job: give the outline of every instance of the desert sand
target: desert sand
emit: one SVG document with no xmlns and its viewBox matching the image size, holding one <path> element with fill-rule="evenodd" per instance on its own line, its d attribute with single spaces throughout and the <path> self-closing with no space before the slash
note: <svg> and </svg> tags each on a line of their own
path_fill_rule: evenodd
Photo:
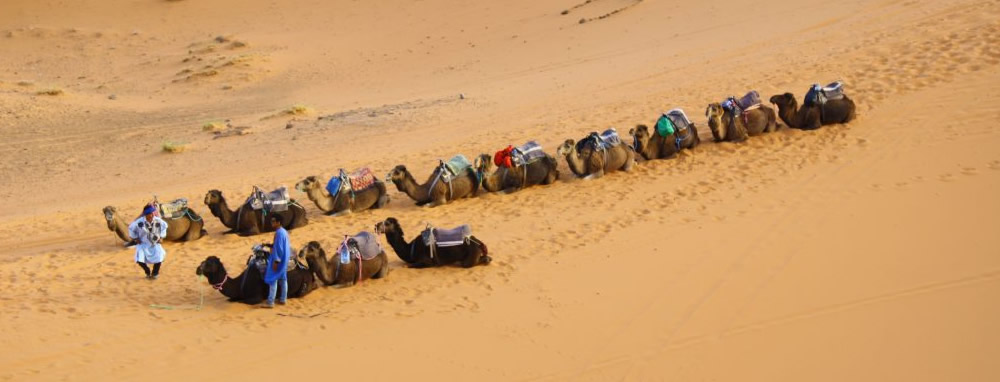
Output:
<svg viewBox="0 0 1000 382">
<path fill-rule="evenodd" d="M 396 380 L 469 380 L 994 381 L 1000 379 L 1000 198 L 1000 104 L 991 101 L 1000 84 L 1000 2 L 977 0 L 909 1 L 729 1 L 581 0 L 478 2 L 446 0 L 402 1 L 126 0 L 37 1 L 0 1 L 0 137 L 0 306 L 0 380 L 261 380 L 279 377 Z M 423 179 L 439 160 L 460 152 L 470 157 L 534 139 L 551 152 L 564 140 L 613 126 L 623 132 L 673 107 L 684 108 L 701 130 L 703 145 L 674 159 L 641 163 L 632 171 L 593 180 L 573 180 L 562 159 L 560 182 L 511 194 L 490 194 L 432 209 L 418 207 L 393 188 L 387 208 L 328 218 L 300 193 L 292 192 L 309 209 L 310 225 L 290 232 L 294 246 L 315 239 L 328 244 L 393 215 L 411 237 L 429 222 L 440 227 L 469 223 L 490 248 L 493 265 L 470 268 L 408 269 L 393 253 L 390 277 L 345 289 L 323 288 L 272 311 L 227 301 L 194 275 L 197 264 L 212 254 L 236 270 L 254 244 L 271 238 L 230 236 L 202 203 L 206 190 L 219 189 L 236 201 L 256 186 L 290 186 L 309 174 L 327 178 L 340 168 L 373 167 L 380 175 L 402 163 Z M 703 113 L 706 104 L 756 88 L 764 97 L 788 91 L 800 98 L 810 84 L 842 79 L 859 108 L 856 121 L 811 131 L 785 129 L 738 144 L 712 142 Z M 207 220 L 208 238 L 170 245 L 160 280 L 149 282 L 105 226 L 100 208 L 111 204 L 131 215 L 155 194 L 162 199 L 186 197 Z M 202 125 L 227 123 L 243 133 L 218 139 Z M 184 153 L 163 153 L 166 142 L 185 144 Z"/>
</svg>

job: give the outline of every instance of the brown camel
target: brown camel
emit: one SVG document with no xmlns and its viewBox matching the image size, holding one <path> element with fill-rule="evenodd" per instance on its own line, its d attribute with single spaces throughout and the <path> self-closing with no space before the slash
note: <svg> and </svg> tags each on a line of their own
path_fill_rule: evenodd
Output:
<svg viewBox="0 0 1000 382">
<path fill-rule="evenodd" d="M 432 207 L 446 204 L 454 200 L 474 196 L 479 188 L 479 183 L 475 173 L 471 168 L 463 171 L 457 175 L 449 182 L 445 182 L 440 175 L 444 171 L 441 166 L 434 170 L 424 184 L 418 184 L 404 165 L 398 165 L 389 173 L 389 178 L 399 191 L 406 194 L 420 206 L 428 204 Z"/>
<path fill-rule="evenodd" d="M 745 111 L 742 116 L 734 116 L 733 112 L 724 108 L 718 103 L 711 103 L 706 110 L 706 115 L 711 132 L 716 142 L 743 142 L 750 136 L 756 136 L 768 132 L 776 131 L 778 127 L 774 110 L 764 105 L 760 105 L 756 108 Z"/>
<path fill-rule="evenodd" d="M 633 147 L 634 151 L 640 154 L 645 160 L 672 158 L 683 149 L 691 149 L 697 146 L 700 142 L 696 126 L 692 123 L 688 128 L 683 131 L 677 131 L 665 137 L 657 133 L 652 133 L 648 126 L 641 124 L 630 130 L 629 134 L 633 136 Z"/>
<path fill-rule="evenodd" d="M 379 279 L 387 276 L 389 272 L 389 262 L 386 254 L 383 250 L 375 257 L 369 260 L 353 258 L 346 264 L 341 263 L 339 256 L 335 253 L 333 259 L 328 259 L 326 252 L 318 241 L 310 241 L 297 255 L 308 264 L 309 268 L 324 285 L 343 287 L 351 286 L 365 279 Z M 358 265 L 361 261 L 361 272 L 358 272 Z"/>
<path fill-rule="evenodd" d="M 263 224 L 265 212 L 261 210 L 254 210 L 249 203 L 244 203 L 235 211 L 229 209 L 227 201 L 220 190 L 210 190 L 206 195 L 204 202 L 210 209 L 213 215 L 219 218 L 222 223 L 229 229 L 226 233 L 236 233 L 243 237 L 271 231 L 270 224 Z M 282 226 L 289 230 L 308 225 L 305 209 L 292 199 L 287 210 L 279 212 L 271 212 L 281 216 Z"/>
<path fill-rule="evenodd" d="M 841 99 L 829 100 L 821 106 L 816 104 L 805 105 L 800 108 L 793 94 L 788 93 L 771 96 L 770 102 L 777 106 L 779 116 L 785 124 L 792 128 L 807 130 L 817 129 L 823 125 L 846 123 L 856 118 L 856 107 L 853 101 L 844 94 Z"/>
<path fill-rule="evenodd" d="M 201 216 L 191 209 L 189 207 L 186 212 L 182 217 L 174 219 L 162 218 L 167 224 L 167 234 L 164 240 L 177 242 L 194 241 L 208 234 L 204 229 L 204 222 Z M 128 227 L 132 220 L 126 220 L 118 213 L 116 208 L 112 206 L 105 206 L 103 210 L 108 229 L 116 234 L 121 240 L 127 244 L 132 243 L 133 239 L 129 237 Z"/>
<path fill-rule="evenodd" d="M 581 151 L 577 151 L 577 143 L 572 139 L 568 139 L 557 149 L 557 155 L 564 156 L 571 171 L 578 176 L 586 179 L 602 177 L 607 172 L 621 170 L 630 171 L 635 162 L 635 153 L 632 148 L 625 144 L 619 144 L 603 150 L 596 148 L 594 144 L 585 144 Z"/>
<path fill-rule="evenodd" d="M 554 183 L 560 177 L 557 168 L 558 164 L 555 158 L 546 154 L 544 158 L 535 161 L 526 165 L 510 167 L 499 167 L 494 170 L 494 165 L 491 154 L 481 154 L 476 160 L 475 166 L 478 176 L 481 180 L 483 189 L 489 192 L 505 191 L 509 193 L 517 191 L 525 187 L 536 185 L 546 185 Z"/>
<path fill-rule="evenodd" d="M 371 209 L 381 208 L 389 202 L 385 183 L 377 180 L 371 187 L 357 192 L 352 191 L 349 186 L 343 187 L 337 195 L 331 195 L 326 189 L 324 183 L 314 176 L 309 176 L 296 184 L 295 189 L 307 194 L 308 198 L 314 202 L 318 208 L 328 215 L 339 215 Z"/>
</svg>

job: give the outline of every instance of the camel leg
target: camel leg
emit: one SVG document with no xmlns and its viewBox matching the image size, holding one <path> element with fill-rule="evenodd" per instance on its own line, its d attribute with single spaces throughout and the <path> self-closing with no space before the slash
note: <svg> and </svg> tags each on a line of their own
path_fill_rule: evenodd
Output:
<svg viewBox="0 0 1000 382">
<path fill-rule="evenodd" d="M 385 257 L 382 262 L 381 266 L 378 272 L 377 272 L 370 278 L 375 279 L 379 279 L 383 278 L 387 276 L 389 272 L 389 262 L 387 261 L 387 257 Z M 384 256 L 384 251 L 383 254 Z"/>
<path fill-rule="evenodd" d="M 598 179 L 604 176 L 605 172 L 602 168 L 599 170 L 590 174 L 583 178 L 584 180 L 597 179 Z"/>
<path fill-rule="evenodd" d="M 480 259 L 482 252 L 472 244 L 473 245 L 468 245 L 468 250 L 469 252 L 464 260 L 463 258 L 462 266 L 465 268 L 469 268 L 477 265 L 480 263 Z"/>
</svg>

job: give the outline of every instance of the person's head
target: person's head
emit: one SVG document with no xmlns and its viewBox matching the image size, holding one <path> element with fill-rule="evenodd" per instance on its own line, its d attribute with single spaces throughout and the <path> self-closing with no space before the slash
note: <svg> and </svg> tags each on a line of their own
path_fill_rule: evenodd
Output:
<svg viewBox="0 0 1000 382">
<path fill-rule="evenodd" d="M 150 205 L 148 205 L 143 209 L 142 214 L 147 222 L 151 222 L 153 219 L 156 209 L 151 203 Z"/>
<path fill-rule="evenodd" d="M 282 222 L 281 217 L 277 214 L 270 214 L 268 220 L 270 227 L 275 230 L 278 228 L 282 226 Z"/>
</svg>

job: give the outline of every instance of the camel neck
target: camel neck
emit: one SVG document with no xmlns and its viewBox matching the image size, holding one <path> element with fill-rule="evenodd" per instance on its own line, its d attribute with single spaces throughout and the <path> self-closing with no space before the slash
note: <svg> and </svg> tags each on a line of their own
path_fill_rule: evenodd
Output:
<svg viewBox="0 0 1000 382">
<path fill-rule="evenodd" d="M 396 253 L 398 257 L 408 263 L 412 262 L 410 250 L 411 244 L 406 242 L 402 230 L 391 232 L 385 232 L 387 241 Z"/>
<path fill-rule="evenodd" d="M 586 170 L 583 165 L 579 153 L 573 147 L 566 155 L 566 160 L 569 167 L 572 172 L 578 177 L 582 177 L 587 175 Z"/>
<path fill-rule="evenodd" d="M 215 206 L 212 211 L 214 215 L 218 216 L 223 224 L 228 228 L 232 229 L 236 229 L 236 223 L 234 219 L 235 213 L 229 209 L 228 204 L 225 198 L 220 198 L 220 200 Z"/>
<path fill-rule="evenodd" d="M 424 201 L 429 199 L 426 190 L 427 184 L 421 185 L 417 184 L 413 176 L 408 171 L 404 174 L 404 178 L 402 180 L 402 185 L 405 191 L 410 197 L 416 201 Z"/>
<path fill-rule="evenodd" d="M 332 285 L 336 283 L 336 281 L 330 273 L 329 263 L 324 252 L 319 255 L 307 258 L 310 269 L 316 269 L 316 276 L 326 285 Z"/>
</svg>

